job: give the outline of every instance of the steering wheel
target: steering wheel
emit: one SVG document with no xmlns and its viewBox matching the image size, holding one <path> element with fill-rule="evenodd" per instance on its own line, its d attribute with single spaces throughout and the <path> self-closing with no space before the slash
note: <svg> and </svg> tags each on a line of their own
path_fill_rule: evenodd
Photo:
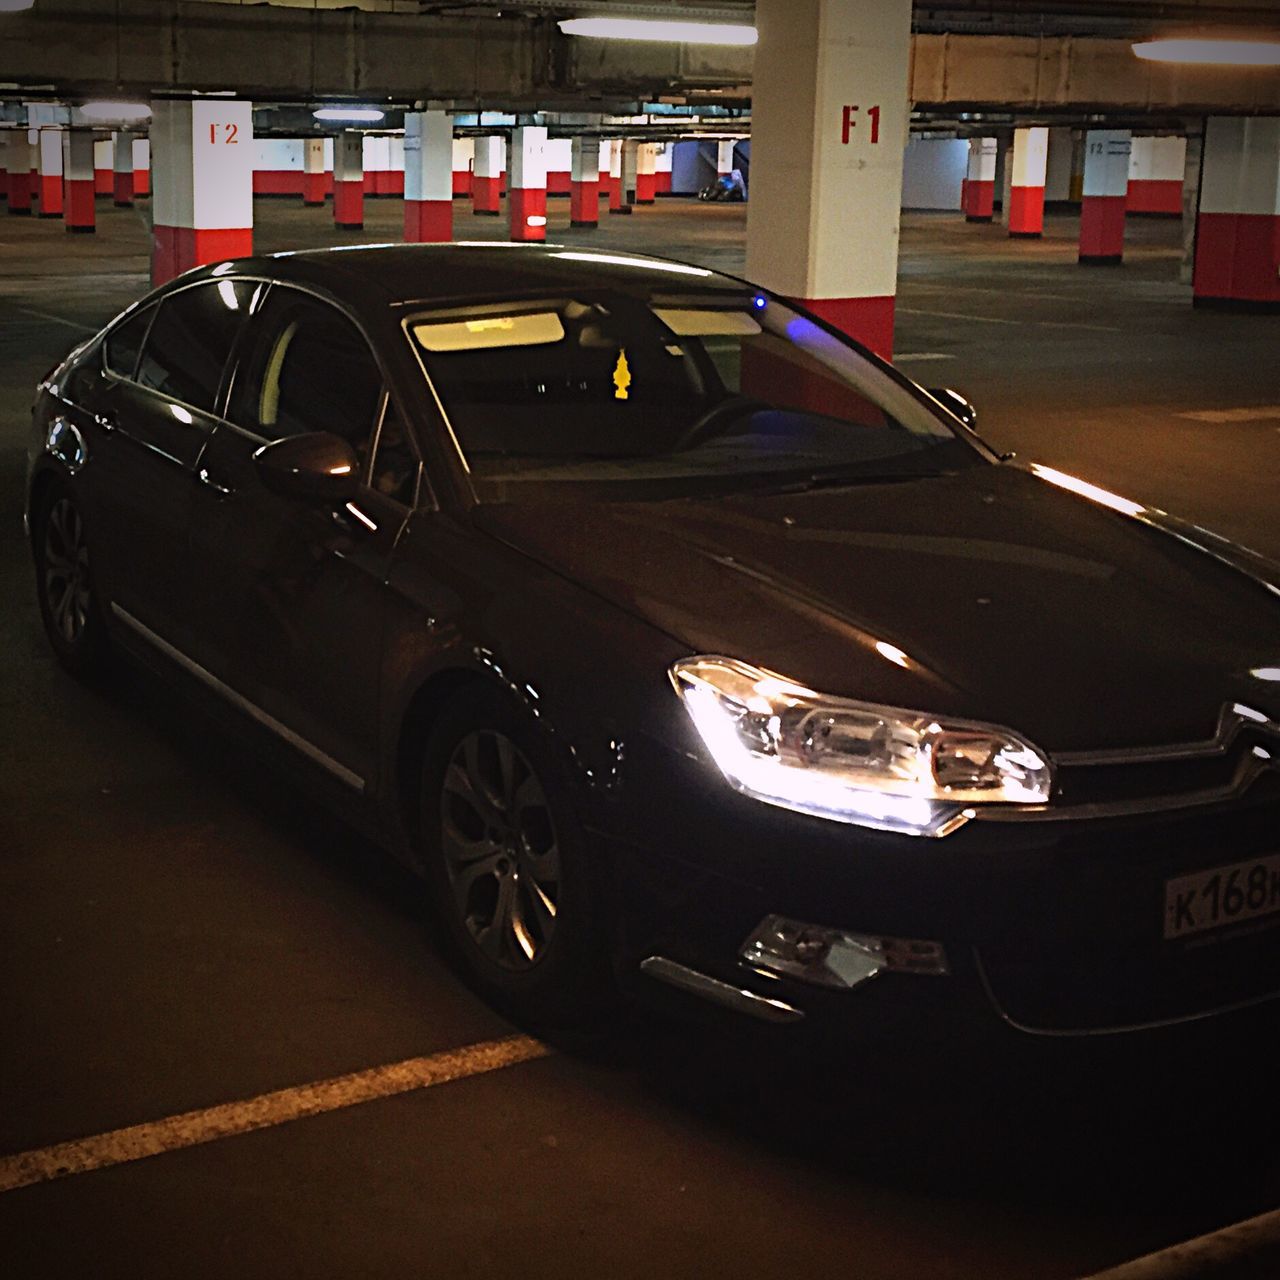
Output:
<svg viewBox="0 0 1280 1280">
<path fill-rule="evenodd" d="M 672 446 L 672 452 L 679 452 L 691 448 L 716 434 L 720 428 L 732 420 L 758 410 L 772 408 L 766 402 L 754 397 L 743 395 L 734 395 L 718 402 L 690 425 L 677 439 Z"/>
</svg>

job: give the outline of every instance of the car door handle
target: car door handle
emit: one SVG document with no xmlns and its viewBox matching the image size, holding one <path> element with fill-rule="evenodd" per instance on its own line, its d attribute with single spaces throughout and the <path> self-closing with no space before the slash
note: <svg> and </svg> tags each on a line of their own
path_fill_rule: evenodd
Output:
<svg viewBox="0 0 1280 1280">
<path fill-rule="evenodd" d="M 207 467 L 201 466 L 196 472 L 196 478 L 199 483 L 211 490 L 219 497 L 229 497 L 234 493 L 234 489 L 217 482 L 213 477 Z"/>
</svg>

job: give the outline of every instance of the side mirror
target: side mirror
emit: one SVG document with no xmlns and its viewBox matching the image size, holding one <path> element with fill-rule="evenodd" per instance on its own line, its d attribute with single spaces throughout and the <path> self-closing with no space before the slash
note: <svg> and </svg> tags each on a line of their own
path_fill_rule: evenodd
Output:
<svg viewBox="0 0 1280 1280">
<path fill-rule="evenodd" d="M 962 422 L 972 431 L 976 431 L 977 411 L 974 405 L 960 392 L 947 388 L 933 388 L 927 392 L 945 408 Z"/>
<path fill-rule="evenodd" d="M 272 492 L 282 496 L 320 505 L 341 506 L 355 495 L 359 480 L 359 460 L 348 442 L 329 432 L 315 432 L 284 438 L 262 446 L 252 456 L 263 485 Z"/>
</svg>

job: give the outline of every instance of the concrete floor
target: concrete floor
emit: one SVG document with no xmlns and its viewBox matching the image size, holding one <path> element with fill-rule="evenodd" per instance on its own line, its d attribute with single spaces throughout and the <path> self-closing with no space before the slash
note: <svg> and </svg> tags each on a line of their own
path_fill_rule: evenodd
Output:
<svg viewBox="0 0 1280 1280">
<path fill-rule="evenodd" d="M 1272 1080 L 1211 1070 L 1215 1052 L 1117 1060 L 1103 1052 L 1003 1063 L 964 1063 L 944 1044 L 916 1059 L 798 1063 L 749 1041 L 699 1033 L 634 1014 L 587 1044 L 563 1045 L 550 1057 L 495 1073 L 0 1196 L 0 1269 L 12 1276 L 339 1276 L 849 1274 L 865 1280 L 1079 1276 L 1280 1204 Z M 377 854 L 265 778 L 244 751 L 141 676 L 105 693 L 80 687 L 57 670 L 39 632 L 20 527 L 22 436 L 33 384 L 66 348 L 146 288 L 146 214 L 100 206 L 97 237 L 67 237 L 59 224 L 0 217 L 0 834 L 0 1156 L 510 1033 L 455 979 L 416 917 L 414 886 Z M 899 346 L 903 368 L 928 385 L 956 385 L 976 400 L 990 440 L 1179 513 L 1280 556 L 1280 320 L 1194 312 L 1177 277 L 1177 224 L 1134 222 L 1124 269 L 1088 270 L 1074 264 L 1074 220 L 1053 217 L 1043 243 L 1010 242 L 999 227 L 970 227 L 955 216 L 909 215 L 904 226 Z M 740 272 L 745 211 L 671 201 L 585 234 L 566 231 L 567 201 L 552 202 L 551 235 L 578 243 L 649 250 Z M 259 201 L 258 248 L 344 243 L 323 211 Z M 364 240 L 397 238 L 400 203 L 372 201 Z M 459 236 L 499 236 L 503 226 L 458 208 Z M 1275 1254 L 1229 1274 L 1275 1277 Z M 1185 416 L 1241 410 L 1223 421 Z"/>
</svg>

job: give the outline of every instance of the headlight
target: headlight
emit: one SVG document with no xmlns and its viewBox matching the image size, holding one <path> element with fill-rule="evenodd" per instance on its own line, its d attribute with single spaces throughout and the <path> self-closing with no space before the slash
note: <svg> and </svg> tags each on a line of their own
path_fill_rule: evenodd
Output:
<svg viewBox="0 0 1280 1280">
<path fill-rule="evenodd" d="M 710 754 L 732 787 L 767 803 L 837 821 L 884 830 L 937 837 L 950 832 L 967 807 L 976 804 L 1044 804 L 1051 798 L 1052 770 L 1043 753 L 1000 727 L 934 718 L 924 714 L 820 695 L 774 674 L 722 657 L 695 657 L 677 662 L 670 670 L 672 681 Z"/>
</svg>

